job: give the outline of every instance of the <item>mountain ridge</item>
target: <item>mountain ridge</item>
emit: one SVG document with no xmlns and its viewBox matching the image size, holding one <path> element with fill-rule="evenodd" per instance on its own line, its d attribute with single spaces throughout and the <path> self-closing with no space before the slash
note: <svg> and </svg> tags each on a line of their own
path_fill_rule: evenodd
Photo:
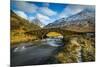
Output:
<svg viewBox="0 0 100 67">
<path fill-rule="evenodd" d="M 80 12 L 76 14 L 70 16 L 66 18 L 65 16 L 65 18 L 61 18 L 61 19 L 54 21 L 56 22 L 51 23 L 46 26 L 45 27 L 45 28 L 49 28 L 56 27 L 54 28 L 58 27 L 66 29 L 71 30 L 82 32 L 94 32 L 95 31 L 94 27 L 95 29 L 95 11 L 90 9 L 85 9 Z"/>
</svg>

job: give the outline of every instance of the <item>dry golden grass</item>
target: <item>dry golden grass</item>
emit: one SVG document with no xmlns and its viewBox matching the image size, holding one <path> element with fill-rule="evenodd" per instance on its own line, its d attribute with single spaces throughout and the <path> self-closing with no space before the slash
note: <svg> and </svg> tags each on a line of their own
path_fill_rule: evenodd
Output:
<svg viewBox="0 0 100 67">
<path fill-rule="evenodd" d="M 11 31 L 11 44 L 13 45 L 17 43 L 25 42 L 34 40 L 38 37 L 31 35 L 27 35 L 23 33 L 26 31 L 22 30 L 14 30 L 16 31 Z"/>
<path fill-rule="evenodd" d="M 63 36 L 59 33 L 55 32 L 50 32 L 46 35 L 49 36 L 50 37 L 51 36 L 52 37 Z"/>
<path fill-rule="evenodd" d="M 85 37 L 79 36 L 81 37 L 73 37 L 69 38 L 67 43 L 66 43 L 64 47 L 61 51 L 62 52 L 60 52 L 55 56 L 57 60 L 61 63 L 72 63 L 79 62 L 80 58 L 83 62 L 95 61 L 95 47 L 92 45 L 95 44 L 93 40 L 94 40 L 94 38 L 88 37 L 89 38 Z"/>
</svg>

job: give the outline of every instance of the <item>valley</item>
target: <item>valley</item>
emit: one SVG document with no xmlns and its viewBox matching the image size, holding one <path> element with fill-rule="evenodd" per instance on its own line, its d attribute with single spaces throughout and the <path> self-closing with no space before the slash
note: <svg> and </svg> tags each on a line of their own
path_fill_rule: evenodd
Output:
<svg viewBox="0 0 100 67">
<path fill-rule="evenodd" d="M 86 8 L 86 9 L 83 10 L 79 12 L 68 17 L 64 17 L 56 20 L 54 22 L 48 23 L 46 26 L 45 24 L 41 22 L 41 20 L 37 17 L 31 21 L 21 17 L 15 13 L 11 10 L 11 28 L 10 32 L 11 30 L 10 36 L 11 34 L 11 65 L 14 66 L 34 65 L 51 64 L 68 63 L 74 63 L 87 62 L 91 62 L 95 61 L 95 10 Z"/>
</svg>

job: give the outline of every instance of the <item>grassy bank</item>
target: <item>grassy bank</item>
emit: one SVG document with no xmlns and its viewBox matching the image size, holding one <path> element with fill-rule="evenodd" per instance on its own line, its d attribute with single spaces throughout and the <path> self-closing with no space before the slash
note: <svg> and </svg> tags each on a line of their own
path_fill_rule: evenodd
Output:
<svg viewBox="0 0 100 67">
<path fill-rule="evenodd" d="M 90 37 L 86 36 L 85 37 L 81 36 L 77 37 L 69 37 L 71 38 L 67 39 L 67 42 L 66 42 L 64 47 L 63 48 L 55 57 L 60 63 L 74 63 L 77 62 L 75 63 L 80 62 L 88 62 L 95 61 L 95 43 L 94 39 L 95 41 L 94 37 Z"/>
<path fill-rule="evenodd" d="M 33 35 L 31 35 L 25 34 L 25 31 L 23 30 L 14 30 L 16 31 L 11 31 L 11 46 L 12 46 L 18 43 L 27 42 L 33 41 L 37 39 L 37 37 Z"/>
</svg>

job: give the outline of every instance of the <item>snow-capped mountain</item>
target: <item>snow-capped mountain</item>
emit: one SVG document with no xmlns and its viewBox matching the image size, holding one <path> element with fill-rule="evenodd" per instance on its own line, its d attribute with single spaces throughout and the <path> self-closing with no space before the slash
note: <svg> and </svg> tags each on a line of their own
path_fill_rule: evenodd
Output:
<svg viewBox="0 0 100 67">
<path fill-rule="evenodd" d="M 80 27 L 78 28 L 86 27 L 84 28 L 93 26 L 94 28 L 95 24 L 95 9 L 86 8 L 84 9 L 80 12 L 76 14 L 70 16 L 66 18 L 65 16 L 65 18 L 61 18 L 61 19 L 54 21 L 56 22 L 51 23 L 44 27 L 48 28 L 55 27 L 59 27 L 68 28 L 66 29 L 73 27 Z"/>
<path fill-rule="evenodd" d="M 36 18 L 31 21 L 31 22 L 41 27 L 45 26 L 44 25 L 38 18 Z"/>
<path fill-rule="evenodd" d="M 87 9 L 85 9 L 82 11 L 76 14 L 71 16 L 66 19 L 68 21 L 72 21 L 81 20 L 85 20 L 90 19 L 95 17 L 95 10 L 89 9 L 85 8 Z"/>
</svg>

